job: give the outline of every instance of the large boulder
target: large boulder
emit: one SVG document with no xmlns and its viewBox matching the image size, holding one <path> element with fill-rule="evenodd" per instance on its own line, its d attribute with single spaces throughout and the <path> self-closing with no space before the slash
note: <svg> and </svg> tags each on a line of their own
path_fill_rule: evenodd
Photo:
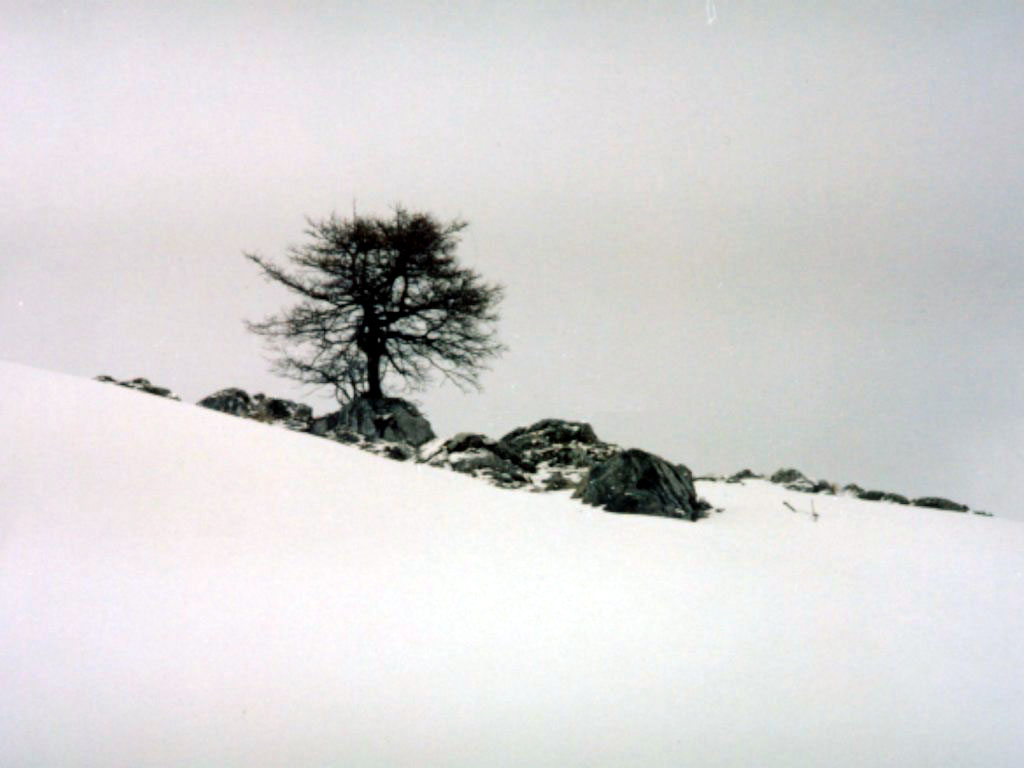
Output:
<svg viewBox="0 0 1024 768">
<path fill-rule="evenodd" d="M 915 499 L 911 502 L 914 506 L 959 512 L 967 512 L 970 507 L 941 497 L 923 497 Z"/>
<path fill-rule="evenodd" d="M 172 400 L 178 401 L 181 399 L 168 389 L 154 385 L 147 379 L 141 377 L 128 380 L 119 381 L 112 377 L 107 375 L 101 375 L 94 378 L 97 382 L 112 383 L 127 388 L 132 389 Z"/>
<path fill-rule="evenodd" d="M 349 401 L 339 411 L 314 419 L 308 430 L 314 434 L 324 436 L 346 429 L 370 439 L 419 446 L 433 439 L 435 435 L 428 421 L 412 403 L 398 398 L 383 398 L 375 400 L 362 396 Z"/>
<path fill-rule="evenodd" d="M 697 520 L 709 506 L 697 497 L 689 470 L 681 465 L 673 465 L 661 458 L 638 449 L 628 449 L 591 468 L 585 481 L 573 496 L 587 503 L 614 512 L 660 516 Z"/>
<path fill-rule="evenodd" d="M 450 468 L 455 471 L 486 479 L 495 485 L 502 487 L 522 487 L 530 483 L 530 473 L 535 472 L 535 467 L 524 460 L 520 456 L 498 441 L 477 433 L 461 433 L 446 441 L 425 459 L 426 463 L 434 466 Z"/>
</svg>

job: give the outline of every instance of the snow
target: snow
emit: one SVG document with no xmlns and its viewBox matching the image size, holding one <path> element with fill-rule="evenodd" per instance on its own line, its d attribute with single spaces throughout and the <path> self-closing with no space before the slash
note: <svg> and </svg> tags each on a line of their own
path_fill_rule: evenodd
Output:
<svg viewBox="0 0 1024 768">
<path fill-rule="evenodd" d="M 0 369 L 0 691 L 0 765 L 18 766 L 986 766 L 1024 765 L 1024 524 L 1013 521 L 791 492 L 765 482 L 697 482 L 698 492 L 724 511 L 698 523 L 608 514 L 579 504 L 564 493 L 513 492 L 433 467 L 397 463 L 338 444 L 104 384 L 3 364 Z"/>
</svg>

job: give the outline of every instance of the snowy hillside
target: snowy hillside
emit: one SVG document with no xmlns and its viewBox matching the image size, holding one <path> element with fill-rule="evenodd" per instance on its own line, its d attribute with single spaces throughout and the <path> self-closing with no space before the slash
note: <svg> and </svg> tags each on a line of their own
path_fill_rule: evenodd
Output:
<svg viewBox="0 0 1024 768">
<path fill-rule="evenodd" d="M 557 495 L 503 490 L 445 470 L 388 461 L 349 447 L 117 387 L 0 364 L 0 766 L 26 766 L 672 766 L 1020 766 L 1024 759 L 1024 525 L 1016 522 L 837 497 L 814 497 L 818 521 L 808 514 L 811 497 L 762 482 L 698 484 L 698 491 L 723 511 L 697 523 L 609 514 Z"/>
</svg>

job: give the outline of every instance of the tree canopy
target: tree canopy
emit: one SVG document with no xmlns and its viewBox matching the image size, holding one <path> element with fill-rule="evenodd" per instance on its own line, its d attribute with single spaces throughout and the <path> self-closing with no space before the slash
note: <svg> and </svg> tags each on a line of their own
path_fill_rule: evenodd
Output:
<svg viewBox="0 0 1024 768">
<path fill-rule="evenodd" d="M 251 252 L 244 256 L 259 266 L 265 277 L 286 287 L 301 300 L 291 308 L 260 322 L 246 323 L 250 330 L 269 339 L 277 352 L 275 371 L 304 383 L 333 387 L 340 402 L 362 395 L 374 400 L 384 397 L 384 383 L 400 379 L 405 390 L 422 389 L 436 374 L 461 386 L 480 386 L 478 377 L 486 362 L 505 349 L 495 338 L 496 308 L 504 293 L 500 285 L 485 283 L 475 271 L 459 265 L 456 257 L 459 235 L 467 225 L 458 219 L 444 224 L 428 214 L 397 208 L 390 218 L 358 216 L 343 220 L 334 215 L 321 221 L 307 220 L 306 241 L 287 250 L 291 271 Z"/>
</svg>

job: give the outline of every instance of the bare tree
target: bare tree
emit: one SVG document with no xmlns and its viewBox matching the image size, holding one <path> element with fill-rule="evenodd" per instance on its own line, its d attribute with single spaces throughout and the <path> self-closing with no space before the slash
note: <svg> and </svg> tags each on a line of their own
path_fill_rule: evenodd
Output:
<svg viewBox="0 0 1024 768">
<path fill-rule="evenodd" d="M 501 286 L 485 283 L 475 271 L 458 265 L 455 253 L 465 223 L 457 220 L 444 224 L 427 213 L 410 213 L 399 206 L 390 218 L 332 216 L 322 221 L 307 220 L 307 243 L 289 248 L 286 256 L 295 270 L 288 271 L 252 252 L 244 256 L 259 266 L 267 279 L 281 284 L 300 297 L 299 303 L 283 313 L 247 325 L 250 330 L 270 339 L 278 353 L 275 371 L 301 382 L 333 387 L 340 402 L 362 396 L 379 401 L 385 380 L 400 378 L 406 390 L 422 389 L 435 373 L 461 386 L 479 386 L 478 376 L 486 361 L 505 349 L 495 340 L 496 307 L 504 294 Z"/>
</svg>

